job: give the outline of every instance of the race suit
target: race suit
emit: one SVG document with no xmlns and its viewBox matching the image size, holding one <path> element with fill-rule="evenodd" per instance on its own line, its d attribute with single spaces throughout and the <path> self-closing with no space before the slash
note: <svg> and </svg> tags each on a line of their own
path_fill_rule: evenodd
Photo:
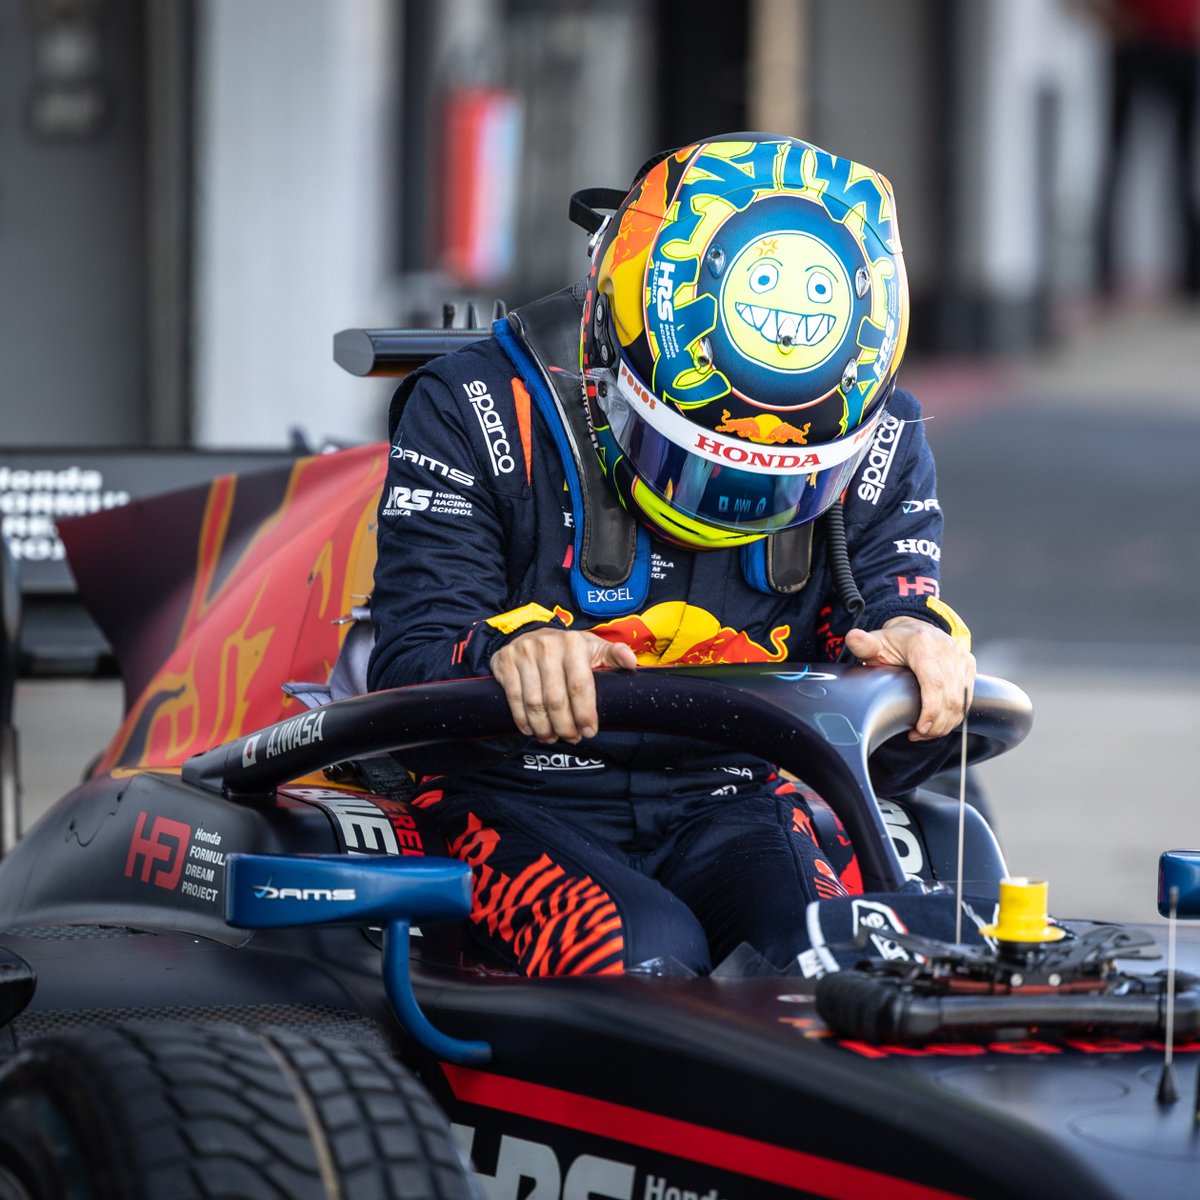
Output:
<svg viewBox="0 0 1200 1200">
<path fill-rule="evenodd" d="M 856 863 L 841 830 L 818 845 L 809 797 L 760 759 L 679 737 L 601 732 L 578 745 L 514 737 L 487 760 L 455 764 L 466 769 L 423 779 L 417 802 L 436 817 L 452 853 L 474 869 L 471 933 L 488 957 L 524 974 L 616 973 L 651 960 L 671 959 L 702 974 L 745 941 L 781 970 L 806 948 L 804 910 L 812 899 L 843 895 L 857 886 Z M 489 658 L 505 642 L 544 623 L 629 644 L 643 665 L 834 660 L 851 621 L 833 589 L 821 525 L 814 532 L 810 583 L 797 595 L 766 594 L 745 582 L 737 550 L 693 551 L 654 541 L 647 603 L 638 612 L 602 621 L 576 611 L 569 580 L 574 546 L 572 507 L 558 451 L 526 386 L 494 338 L 434 361 L 405 380 L 392 404 L 389 470 L 380 503 L 373 615 L 377 637 L 368 674 L 371 689 L 489 674 Z M 954 616 L 939 600 L 940 515 L 932 460 L 912 396 L 896 390 L 867 457 L 844 498 L 846 544 L 866 608 L 859 627 L 874 630 L 896 615 L 915 615 L 953 633 Z M 884 784 L 894 795 L 937 768 L 949 752 L 943 741 L 916 746 L 905 741 Z"/>
</svg>

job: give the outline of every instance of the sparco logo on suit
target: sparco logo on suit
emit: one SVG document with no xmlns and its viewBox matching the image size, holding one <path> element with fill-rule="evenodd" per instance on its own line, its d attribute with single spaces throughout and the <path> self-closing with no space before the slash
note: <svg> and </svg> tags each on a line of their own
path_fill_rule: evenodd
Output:
<svg viewBox="0 0 1200 1200">
<path fill-rule="evenodd" d="M 503 421 L 495 408 L 493 398 L 482 380 L 476 380 L 462 385 L 473 407 L 483 433 L 494 475 L 509 474 L 515 470 L 515 463 Z"/>
<path fill-rule="evenodd" d="M 860 473 L 857 494 L 863 500 L 875 505 L 887 482 L 904 422 L 887 413 L 875 435 L 863 468 Z"/>
</svg>

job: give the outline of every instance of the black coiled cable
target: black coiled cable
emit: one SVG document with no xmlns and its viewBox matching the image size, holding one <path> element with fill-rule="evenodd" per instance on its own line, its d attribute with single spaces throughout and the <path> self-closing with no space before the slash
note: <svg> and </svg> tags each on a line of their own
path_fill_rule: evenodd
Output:
<svg viewBox="0 0 1200 1200">
<path fill-rule="evenodd" d="M 866 604 L 857 586 L 849 560 L 847 547 L 843 512 L 841 503 L 837 502 L 825 514 L 828 559 L 839 599 L 850 615 L 852 628 L 856 626 L 865 610 Z M 837 661 L 842 662 L 852 658 L 844 644 Z"/>
</svg>

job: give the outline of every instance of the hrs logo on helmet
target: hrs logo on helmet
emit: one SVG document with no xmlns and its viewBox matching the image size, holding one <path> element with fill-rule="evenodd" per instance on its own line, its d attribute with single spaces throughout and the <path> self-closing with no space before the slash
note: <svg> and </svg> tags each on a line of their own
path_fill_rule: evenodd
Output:
<svg viewBox="0 0 1200 1200">
<path fill-rule="evenodd" d="M 902 350 L 906 330 L 904 281 L 890 188 L 876 172 L 798 141 L 711 142 L 694 153 L 674 180 L 666 212 L 647 259 L 644 301 L 646 338 L 653 367 L 652 390 L 685 410 L 721 401 L 734 420 L 764 409 L 783 412 L 834 402 L 817 440 L 838 436 L 859 424 Z"/>
<path fill-rule="evenodd" d="M 653 287 L 656 312 L 660 321 L 669 322 L 673 320 L 673 307 L 672 300 L 674 263 L 665 261 L 654 265 L 654 283 Z"/>
</svg>

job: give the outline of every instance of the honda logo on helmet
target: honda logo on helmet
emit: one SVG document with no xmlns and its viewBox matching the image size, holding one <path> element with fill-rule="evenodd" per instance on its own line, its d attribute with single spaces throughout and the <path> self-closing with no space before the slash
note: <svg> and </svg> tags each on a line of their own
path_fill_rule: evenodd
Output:
<svg viewBox="0 0 1200 1200">
<path fill-rule="evenodd" d="M 725 443 L 698 433 L 694 445 L 694 449 L 710 457 L 716 457 L 730 463 L 784 470 L 806 471 L 821 468 L 821 457 L 814 453 L 778 453 L 754 446 L 749 447 Z"/>
</svg>

